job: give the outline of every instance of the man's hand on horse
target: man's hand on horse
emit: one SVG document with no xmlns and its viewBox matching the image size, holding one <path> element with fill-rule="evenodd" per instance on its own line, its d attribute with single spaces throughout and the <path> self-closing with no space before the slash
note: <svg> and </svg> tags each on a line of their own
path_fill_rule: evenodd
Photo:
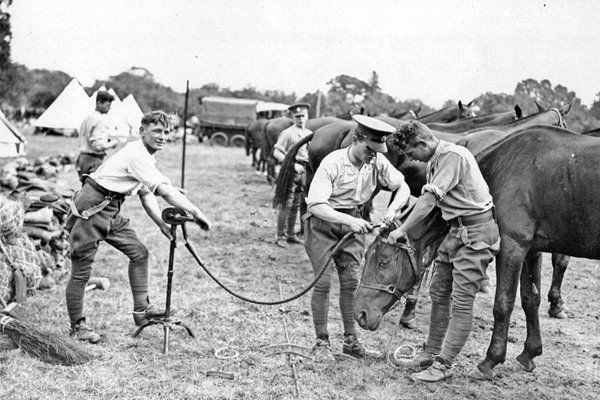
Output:
<svg viewBox="0 0 600 400">
<path fill-rule="evenodd" d="M 397 214 L 395 209 L 388 209 L 384 215 L 381 224 L 386 227 L 392 224 Z"/>
<path fill-rule="evenodd" d="M 351 221 L 350 227 L 353 232 L 358 233 L 364 234 L 369 232 L 373 230 L 373 227 L 371 223 L 363 219 L 359 218 L 353 218 L 352 223 Z"/>
<path fill-rule="evenodd" d="M 407 235 L 406 232 L 401 228 L 403 227 L 399 227 L 399 228 L 391 232 L 388 236 L 388 243 L 393 244 L 395 244 L 400 241 L 404 243 L 407 239 Z"/>
</svg>

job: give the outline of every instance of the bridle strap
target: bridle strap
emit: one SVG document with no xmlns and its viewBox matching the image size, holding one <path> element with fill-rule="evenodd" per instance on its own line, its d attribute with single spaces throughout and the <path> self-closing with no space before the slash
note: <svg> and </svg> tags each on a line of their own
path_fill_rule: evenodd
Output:
<svg viewBox="0 0 600 400">
<path fill-rule="evenodd" d="M 359 288 L 362 287 L 386 292 L 395 295 L 398 300 L 402 299 L 403 292 L 394 285 L 395 284 L 386 285 L 369 282 L 363 282 L 362 279 L 359 284 Z M 398 247 L 406 251 L 409 257 L 410 262 L 416 277 L 416 284 L 419 284 L 421 278 L 419 273 L 415 255 L 415 248 L 409 244 L 408 239 L 406 243 L 402 243 L 390 244 L 392 246 Z M 396 279 L 398 271 L 399 266 L 397 264 L 395 267 L 394 281 Z M 384 239 L 378 236 L 375 240 L 385 241 Z"/>
</svg>

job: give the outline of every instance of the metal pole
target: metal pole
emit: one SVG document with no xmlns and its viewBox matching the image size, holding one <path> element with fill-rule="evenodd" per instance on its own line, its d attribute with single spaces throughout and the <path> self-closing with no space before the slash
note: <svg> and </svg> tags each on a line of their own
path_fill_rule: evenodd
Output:
<svg viewBox="0 0 600 400">
<path fill-rule="evenodd" d="M 182 164 L 181 169 L 181 188 L 184 189 L 185 175 L 185 163 L 186 155 L 187 119 L 188 98 L 189 94 L 189 79 L 186 82 L 186 88 L 184 108 L 183 121 L 183 127 L 184 131 L 183 136 Z"/>
<path fill-rule="evenodd" d="M 321 91 L 319 90 L 317 90 L 317 101 L 315 114 L 315 118 L 319 118 L 320 117 L 321 101 Z"/>
</svg>

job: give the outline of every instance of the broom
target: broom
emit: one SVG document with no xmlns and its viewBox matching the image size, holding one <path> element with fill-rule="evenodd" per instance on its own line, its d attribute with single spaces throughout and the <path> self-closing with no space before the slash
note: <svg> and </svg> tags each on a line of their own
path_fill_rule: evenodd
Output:
<svg viewBox="0 0 600 400">
<path fill-rule="evenodd" d="M 42 331 L 27 323 L 15 319 L 7 315 L 0 316 L 0 331 L 4 333 L 24 352 L 29 355 L 51 364 L 69 366 L 82 364 L 92 360 L 93 355 L 79 348 L 74 344 L 62 339 L 51 333 Z"/>
</svg>

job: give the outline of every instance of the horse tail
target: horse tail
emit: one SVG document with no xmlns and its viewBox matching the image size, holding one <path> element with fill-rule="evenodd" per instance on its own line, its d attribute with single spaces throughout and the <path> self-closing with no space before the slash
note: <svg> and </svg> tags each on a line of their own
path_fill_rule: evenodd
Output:
<svg viewBox="0 0 600 400">
<path fill-rule="evenodd" d="M 304 145 L 311 141 L 314 135 L 314 132 L 299 141 L 288 151 L 283 161 L 278 175 L 276 179 L 276 184 L 275 193 L 273 201 L 273 207 L 276 208 L 285 204 L 292 186 L 295 173 L 295 161 L 298 150 Z"/>
</svg>

